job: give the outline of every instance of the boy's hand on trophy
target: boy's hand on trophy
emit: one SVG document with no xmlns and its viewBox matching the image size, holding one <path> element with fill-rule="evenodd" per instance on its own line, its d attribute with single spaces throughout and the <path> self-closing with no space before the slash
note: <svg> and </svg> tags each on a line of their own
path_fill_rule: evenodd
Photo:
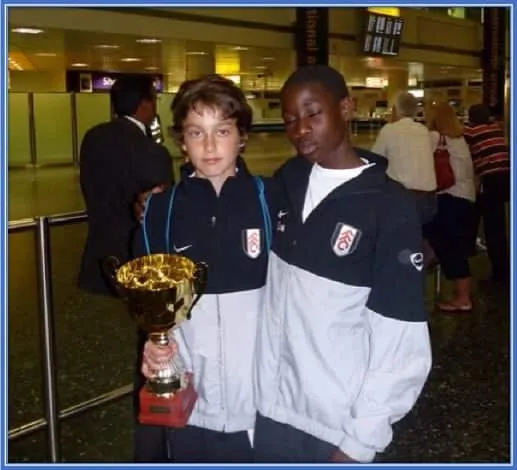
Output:
<svg viewBox="0 0 517 470">
<path fill-rule="evenodd" d="M 152 378 L 156 375 L 155 371 L 168 367 L 170 362 L 177 352 L 177 346 L 175 342 L 171 342 L 167 345 L 158 345 L 149 340 L 144 345 L 142 366 L 141 369 L 142 374 L 147 378 Z"/>
</svg>

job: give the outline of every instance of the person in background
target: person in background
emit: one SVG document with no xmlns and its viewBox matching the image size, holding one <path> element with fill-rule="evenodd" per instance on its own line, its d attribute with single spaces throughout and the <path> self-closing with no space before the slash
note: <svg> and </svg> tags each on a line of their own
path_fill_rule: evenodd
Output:
<svg viewBox="0 0 517 470">
<path fill-rule="evenodd" d="M 477 201 L 475 238 L 481 217 L 483 221 L 486 247 L 491 264 L 491 280 L 496 281 L 508 282 L 510 270 L 506 216 L 506 204 L 509 200 L 510 194 L 510 175 L 509 152 L 502 125 L 491 120 L 489 108 L 481 104 L 477 104 L 470 107 L 468 113 L 468 122 L 465 127 L 464 134 L 472 156 L 476 176 L 479 182 L 478 187 L 479 191 Z"/>
<path fill-rule="evenodd" d="M 261 312 L 269 249 L 272 235 L 270 210 L 274 213 L 271 181 L 250 174 L 241 155 L 245 147 L 252 120 L 252 112 L 242 91 L 231 80 L 215 75 L 183 82 L 172 104 L 175 136 L 189 161 L 183 167 L 181 181 L 172 189 L 147 199 L 142 225 L 135 240 L 135 256 L 156 252 L 178 253 L 196 261 L 207 262 L 208 270 L 206 290 L 192 311 L 192 318 L 171 334 L 171 345 L 164 347 L 146 342 L 142 371 L 149 378 L 177 353 L 193 376 L 198 398 L 186 428 L 172 429 L 169 434 L 170 460 L 176 463 L 249 463 L 253 461 L 252 443 L 249 437 L 254 427 L 256 412 L 253 393 L 253 368 L 257 322 Z M 169 234 L 169 245 L 165 240 L 165 233 Z"/>
<path fill-rule="evenodd" d="M 275 178 L 285 193 L 284 205 L 277 214 L 276 230 L 269 262 L 263 309 L 259 322 L 256 353 L 256 400 L 258 409 L 254 443 L 256 463 L 291 463 L 370 462 L 391 443 L 394 425 L 413 408 L 431 368 L 431 349 L 424 300 L 423 264 L 420 220 L 411 193 L 386 175 L 387 161 L 379 155 L 352 147 L 348 125 L 353 113 L 353 103 L 344 80 L 338 71 L 330 67 L 317 65 L 299 68 L 288 78 L 281 91 L 282 112 L 286 133 L 298 154 L 279 169 Z M 423 188 L 432 189 L 433 181 L 429 181 Z"/>
<path fill-rule="evenodd" d="M 453 108 L 447 103 L 440 103 L 433 107 L 429 124 L 431 143 L 433 151 L 438 147 L 440 138 L 444 137 L 455 179 L 454 186 L 438 193 L 438 210 L 434 219 L 424 226 L 424 235 L 433 249 L 441 266 L 444 276 L 453 282 L 454 286 L 453 296 L 450 300 L 438 304 L 439 309 L 446 312 L 468 312 L 472 311 L 471 288 L 471 274 L 469 264 L 469 257 L 471 250 L 470 240 L 473 226 L 475 193 L 474 173 L 470 151 L 463 135 L 463 129 Z"/>
<path fill-rule="evenodd" d="M 371 150 L 376 153 L 385 157 L 388 161 L 388 167 L 387 172 L 388 176 L 397 181 L 412 192 L 418 208 L 422 225 L 432 220 L 436 212 L 437 205 L 436 200 L 436 180 L 433 154 L 427 128 L 422 124 L 415 121 L 418 108 L 418 100 L 410 93 L 403 92 L 397 95 L 392 110 L 392 122 L 385 125 L 381 130 Z"/>
<path fill-rule="evenodd" d="M 156 114 L 156 94 L 151 76 L 126 76 L 116 80 L 111 89 L 110 94 L 113 111 L 116 115 L 115 119 L 95 126 L 84 135 L 80 150 L 80 183 L 88 217 L 88 233 L 81 261 L 79 276 L 79 287 L 91 293 L 108 295 L 112 293 L 104 277 L 101 262 L 106 256 L 116 256 L 122 264 L 132 258 L 131 243 L 138 223 L 133 214 L 133 204 L 138 194 L 147 191 L 157 191 L 173 183 L 172 160 L 166 148 L 154 142 L 146 133 Z M 162 462 L 166 456 L 165 438 L 162 429 L 136 424 L 134 458 L 138 462 Z M 141 360 L 138 356 L 135 374 L 135 390 L 139 390 L 145 379 L 139 373 Z M 146 335 L 139 331 L 137 341 L 137 351 L 140 356 Z"/>
</svg>

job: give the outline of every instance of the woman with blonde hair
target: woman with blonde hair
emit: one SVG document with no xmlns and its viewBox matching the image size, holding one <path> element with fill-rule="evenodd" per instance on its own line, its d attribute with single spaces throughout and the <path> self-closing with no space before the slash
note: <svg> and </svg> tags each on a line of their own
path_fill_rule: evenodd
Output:
<svg viewBox="0 0 517 470">
<path fill-rule="evenodd" d="M 455 180 L 452 186 L 438 193 L 438 209 L 437 214 L 433 221 L 424 226 L 424 234 L 434 251 L 441 265 L 444 276 L 454 284 L 454 296 L 446 302 L 439 303 L 438 307 L 444 312 L 468 312 L 472 311 L 471 290 L 471 276 L 469 262 L 470 243 L 474 214 L 475 186 L 472 160 L 468 146 L 463 136 L 463 128 L 453 108 L 447 103 L 439 103 L 433 107 L 429 125 L 431 144 L 434 152 L 439 145 L 446 146 L 450 156 L 450 161 Z"/>
</svg>

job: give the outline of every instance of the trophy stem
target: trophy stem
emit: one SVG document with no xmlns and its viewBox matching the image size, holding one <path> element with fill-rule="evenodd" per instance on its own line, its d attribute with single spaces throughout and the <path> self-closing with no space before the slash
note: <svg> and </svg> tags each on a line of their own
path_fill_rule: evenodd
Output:
<svg viewBox="0 0 517 470">
<path fill-rule="evenodd" d="M 162 332 L 164 331 L 160 332 L 154 332 L 149 334 L 149 339 L 155 344 L 165 346 L 169 344 L 168 332 Z"/>
</svg>

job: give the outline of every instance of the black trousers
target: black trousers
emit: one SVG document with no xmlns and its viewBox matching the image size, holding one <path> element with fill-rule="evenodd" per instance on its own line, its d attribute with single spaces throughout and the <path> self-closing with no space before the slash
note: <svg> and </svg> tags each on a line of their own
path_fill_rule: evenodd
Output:
<svg viewBox="0 0 517 470">
<path fill-rule="evenodd" d="M 482 192 L 478 196 L 476 207 L 477 228 L 481 217 L 483 220 L 485 239 L 488 254 L 491 264 L 492 274 L 492 278 L 496 280 L 503 280 L 509 278 L 510 266 L 510 261 L 508 243 L 505 204 L 509 201 L 510 193 L 510 176 L 508 172 L 501 172 L 487 175 L 481 178 Z"/>
<path fill-rule="evenodd" d="M 435 192 L 414 191 L 410 190 L 411 193 L 415 202 L 418 213 L 422 226 L 432 221 L 435 216 L 437 212 L 437 196 Z"/>
<path fill-rule="evenodd" d="M 184 428 L 176 429 L 168 428 L 168 434 L 169 444 L 173 462 L 178 463 L 253 463 L 253 449 L 246 431 L 231 433 L 218 432 L 194 426 L 187 426 Z"/>
<path fill-rule="evenodd" d="M 142 331 L 139 330 L 137 334 L 137 357 L 135 365 L 134 378 L 133 405 L 134 416 L 133 457 L 134 462 L 145 463 L 160 463 L 169 462 L 170 458 L 167 440 L 167 429 L 160 426 L 144 425 L 139 423 L 137 419 L 139 408 L 139 392 L 141 388 L 145 383 L 145 378 L 140 371 L 142 360 L 143 347 L 147 339 L 147 335 Z"/>
<path fill-rule="evenodd" d="M 256 463 L 328 463 L 332 455 L 336 450 L 335 446 L 286 424 L 279 423 L 266 417 L 257 414 L 254 439 L 254 451 Z"/>
<path fill-rule="evenodd" d="M 471 250 L 471 243 L 474 220 L 474 202 L 447 194 L 439 194 L 438 199 L 438 210 L 434 219 L 423 227 L 424 235 L 433 249 L 441 265 L 445 277 L 450 280 L 459 279 L 470 277 L 469 257 Z"/>
</svg>

